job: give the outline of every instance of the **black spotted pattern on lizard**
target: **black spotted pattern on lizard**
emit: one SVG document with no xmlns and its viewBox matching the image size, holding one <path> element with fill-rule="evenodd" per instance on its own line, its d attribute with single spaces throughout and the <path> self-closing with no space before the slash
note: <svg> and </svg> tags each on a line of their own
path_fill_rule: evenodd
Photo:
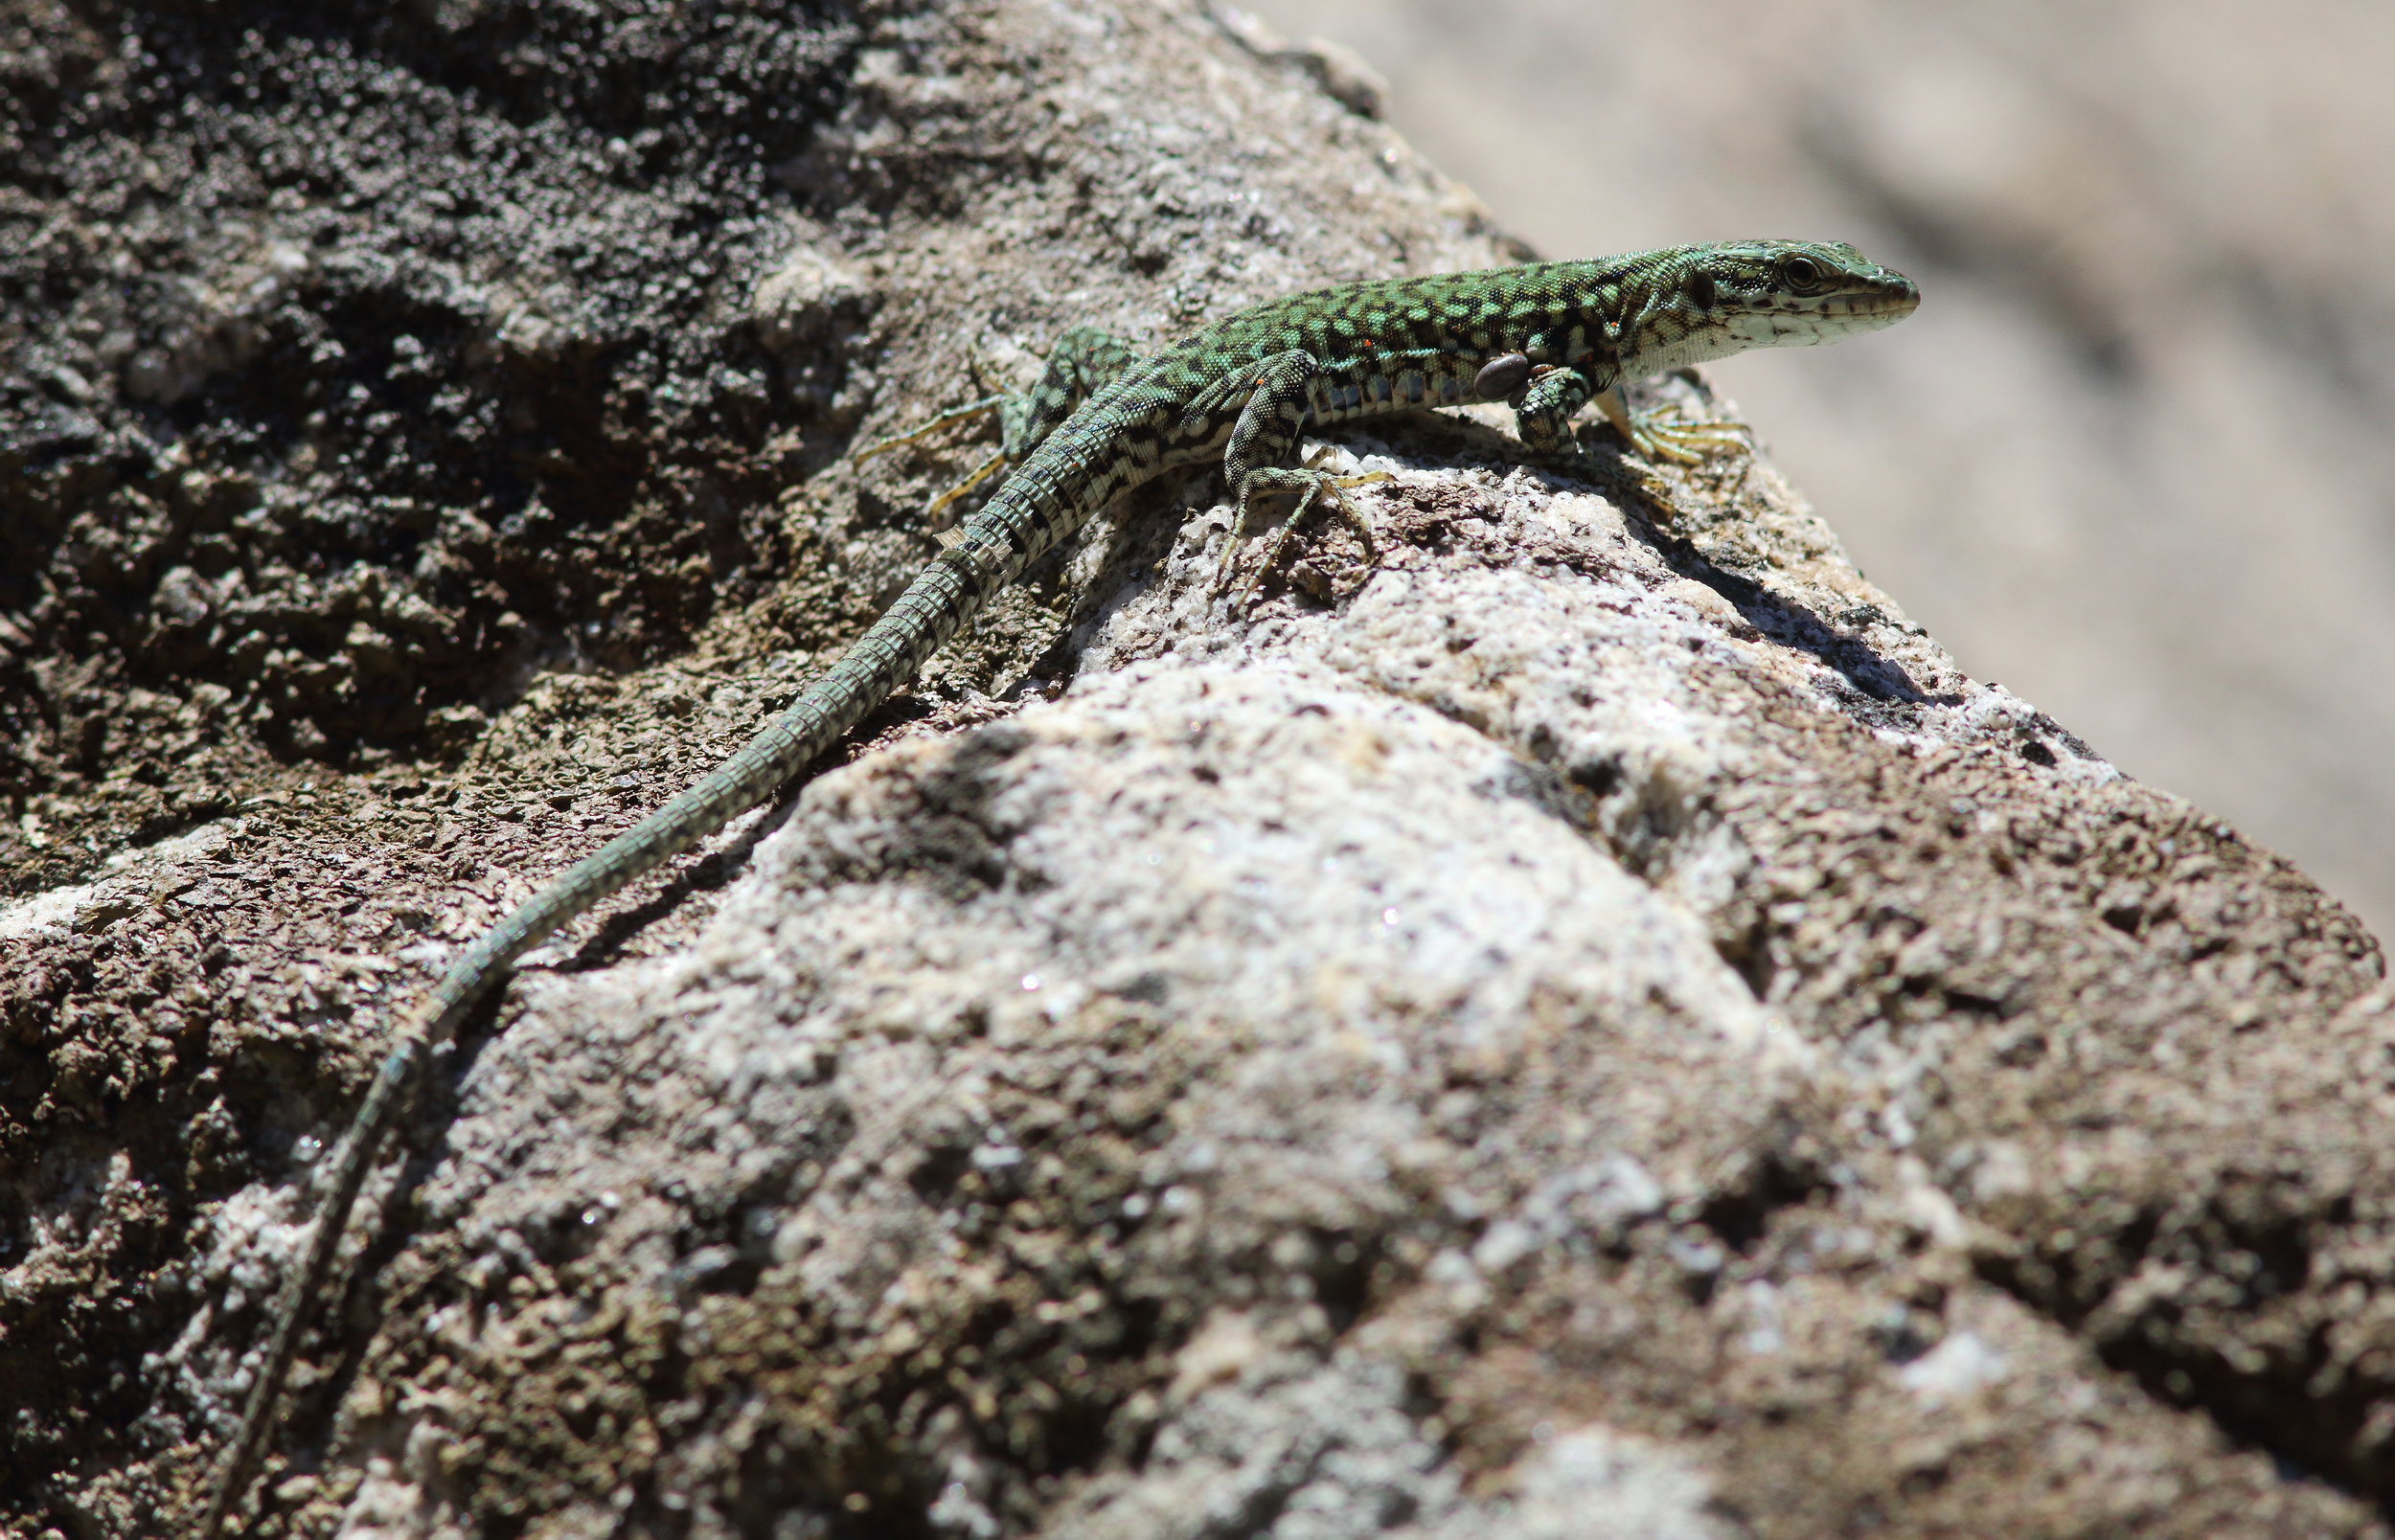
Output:
<svg viewBox="0 0 2395 1540">
<path fill-rule="evenodd" d="M 1592 399 L 1639 453 L 1689 463 L 1736 441 L 1730 424 L 1679 424 L 1627 413 L 1622 384 L 1753 348 L 1819 344 L 1893 324 L 1918 306 L 1914 283 L 1843 244 L 1743 240 L 1469 273 L 1370 282 L 1300 294 L 1241 310 L 1142 360 L 1105 333 L 1080 328 L 1061 338 L 1038 385 L 1025 396 L 974 406 L 1001 411 L 1004 448 L 965 485 L 1013 467 L 984 506 L 945 537 L 943 550 L 834 666 L 717 770 L 563 874 L 460 953 L 401 1028 L 334 1161 L 305 1257 L 279 1291 L 240 1428 L 224 1454 L 201 1533 L 215 1537 L 245 1492 L 301 1335 L 316 1305 L 363 1176 L 431 1054 L 522 952 L 766 799 L 871 711 L 908 684 L 925 660 L 1035 560 L 1122 493 L 1174 468 L 1220 459 L 1237 510 L 1226 559 L 1259 496 L 1297 494 L 1289 527 L 1321 496 L 1370 534 L 1343 491 L 1359 481 L 1294 464 L 1301 428 L 1407 409 L 1499 398 L 1513 406 L 1523 442 L 1542 454 L 1568 446 L 1571 419 Z"/>
</svg>

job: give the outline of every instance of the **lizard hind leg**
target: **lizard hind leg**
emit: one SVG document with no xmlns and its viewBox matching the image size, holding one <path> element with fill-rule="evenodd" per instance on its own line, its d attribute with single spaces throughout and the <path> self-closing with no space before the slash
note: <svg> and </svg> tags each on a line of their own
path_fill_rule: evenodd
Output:
<svg viewBox="0 0 2395 1540">
<path fill-rule="evenodd" d="M 1017 397 L 999 394 L 939 414 L 907 430 L 889 436 L 850 453 L 849 463 L 855 465 L 885 452 L 927 437 L 953 423 L 998 413 L 1002 421 Z M 1003 446 L 961 481 L 931 499 L 924 508 L 924 516 L 937 529 L 943 526 L 945 510 L 1012 461 L 1007 449 Z"/>
<path fill-rule="evenodd" d="M 851 454 L 853 464 L 926 437 L 952 423 L 996 413 L 1000 427 L 1000 447 L 959 482 L 928 501 L 924 513 L 936 529 L 946 526 L 947 510 L 994 475 L 1021 462 L 1093 394 L 1130 366 L 1135 357 L 1128 344 L 1097 328 L 1083 327 L 1067 329 L 1049 351 L 1038 380 L 1027 389 L 994 394 L 938 415 L 913 428 L 874 442 Z M 982 378 L 977 357 L 970 365 L 977 382 Z"/>
<path fill-rule="evenodd" d="M 1129 369 L 1137 360 L 1129 344 L 1098 328 L 1078 326 L 1061 334 L 1047 355 L 1040 375 L 1029 390 L 1006 397 L 1001 414 L 1003 446 L 1010 459 L 1019 460 L 1030 453 L 1094 394 Z"/>
</svg>

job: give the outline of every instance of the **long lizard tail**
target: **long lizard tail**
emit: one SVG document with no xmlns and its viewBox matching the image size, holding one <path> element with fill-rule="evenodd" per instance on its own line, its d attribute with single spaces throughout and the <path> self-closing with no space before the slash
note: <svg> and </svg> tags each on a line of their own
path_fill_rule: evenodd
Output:
<svg viewBox="0 0 2395 1540">
<path fill-rule="evenodd" d="M 387 1131 L 407 1108 L 425 1063 L 520 955 L 568 922 L 764 801 L 880 703 L 912 680 L 927 657 L 974 616 L 990 594 L 1004 586 L 1058 531 L 1053 523 L 1031 516 L 1031 499 L 1016 491 L 1020 474 L 967 526 L 971 537 L 936 557 L 828 672 L 714 772 L 569 871 L 477 940 L 449 965 L 389 1053 L 345 1136 L 301 1266 L 287 1276 L 272 1305 L 272 1336 L 246 1400 L 239 1432 L 225 1453 L 199 1534 L 215 1540 L 246 1489 L 278 1408 L 285 1377 L 325 1285 L 354 1204 Z"/>
</svg>

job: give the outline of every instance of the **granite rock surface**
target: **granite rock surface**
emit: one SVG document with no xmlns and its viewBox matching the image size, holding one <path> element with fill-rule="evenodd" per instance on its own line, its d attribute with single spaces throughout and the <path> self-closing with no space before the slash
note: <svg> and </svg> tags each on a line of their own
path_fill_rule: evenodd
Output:
<svg viewBox="0 0 2395 1540">
<path fill-rule="evenodd" d="M 793 797 L 536 955 L 459 1048 L 369 1198 L 348 1286 L 310 1347 L 258 1503 L 258 1534 L 1319 1536 L 2380 1535 L 2395 1479 L 2395 1183 L 2386 1145 L 2395 1014 L 2376 943 L 2297 871 L 2192 805 L 2126 779 L 2036 707 L 1962 673 L 1764 460 L 1656 474 L 1593 428 L 1574 464 L 1528 467 L 1497 421 L 1447 416 L 1340 434 L 1379 551 L 1312 524 L 1268 572 L 1235 555 L 1214 478 L 1135 493 L 1041 567 Z M 151 1534 L 187 1521 L 309 1212 L 306 1179 L 359 1091 L 394 1011 L 474 929 L 722 755 L 889 596 L 932 546 L 917 510 L 979 452 L 965 431 L 858 471 L 839 452 L 1022 368 L 1058 329 L 1093 319 L 1149 344 L 1215 312 L 1321 282 L 1506 261 L 1520 249 L 1380 124 L 1347 63 L 1287 57 L 1196 7 L 993 1 L 790 11 L 766 34 L 739 12 L 543 10 L 433 8 L 357 33 L 198 25 L 180 8 L 16 7 L 9 25 L 83 74 L 83 95 L 12 97 L 16 143 L 58 156 L 80 111 L 112 133 L 75 180 L 18 177 L 7 216 L 50 231 L 52 300 L 8 339 L 47 406 L 11 417 L 9 650 L 11 895 L 0 910 L 0 1371 L 11 1389 L 0 1517 L 13 1533 Z M 40 373 L 95 313 L 128 335 L 72 367 L 86 398 Z M 422 194 L 442 181 L 529 212 L 490 230 Z M 763 126 L 793 59 L 812 73 L 804 121 Z M 355 542 L 315 544 L 311 511 L 341 505 Z M 143 179 L 180 145 L 215 174 Z"/>
</svg>

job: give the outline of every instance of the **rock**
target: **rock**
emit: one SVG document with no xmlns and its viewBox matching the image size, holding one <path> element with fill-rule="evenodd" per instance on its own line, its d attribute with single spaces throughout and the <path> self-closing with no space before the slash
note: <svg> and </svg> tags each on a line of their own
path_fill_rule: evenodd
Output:
<svg viewBox="0 0 2395 1540">
<path fill-rule="evenodd" d="M 1382 114 L 1390 85 L 1356 50 L 1330 38 L 1312 37 L 1300 44 L 1291 44 L 1259 17 L 1235 6 L 1216 6 L 1211 13 L 1223 31 L 1262 60 L 1293 63 L 1306 72 L 1323 92 L 1360 116 L 1378 120 Z"/>
<path fill-rule="evenodd" d="M 809 244 L 794 245 L 778 267 L 759 283 L 752 304 L 759 328 L 768 346 L 778 352 L 803 351 L 803 345 L 815 341 L 844 314 L 853 319 L 870 305 L 871 291 L 855 272 Z"/>
<path fill-rule="evenodd" d="M 1836 233 L 1921 283 L 1928 306 L 1874 347 L 1760 353 L 1722 367 L 1783 467 L 1833 514 L 1850 552 L 1973 667 L 2035 699 L 2138 777 L 2183 794 L 2292 858 L 2384 938 L 2395 930 L 2395 535 L 2384 490 L 2395 479 L 2395 270 L 2366 259 L 2395 236 L 2381 168 L 2395 154 L 2395 96 L 2381 89 L 2372 63 L 2395 47 L 2390 12 L 2339 0 L 2292 0 L 2259 32 L 2242 11 L 2137 0 L 2092 11 L 2071 0 L 1996 10 L 1885 0 L 1690 0 L 1659 8 L 1543 0 L 1428 6 L 1335 0 L 1243 0 L 1284 34 L 1340 36 L 1389 77 L 1387 119 L 1547 252 L 1631 249 L 1723 230 Z"/>
<path fill-rule="evenodd" d="M 1765 461 L 1647 473 L 1594 427 L 1576 469 L 1533 468 L 1483 419 L 1372 423 L 1333 440 L 1381 548 L 1312 520 L 1268 571 L 1256 542 L 1221 569 L 1228 516 L 1206 477 L 1133 495 L 1040 568 L 790 802 L 537 955 L 452 1061 L 370 1197 L 359 1276 L 323 1321 L 257 1496 L 264 1532 L 1293 1536 L 2381 1535 L 2387 1378 L 2389 996 L 2371 939 L 2295 871 L 2187 804 L 2129 781 L 2034 707 L 1961 673 Z M 56 849 L 116 805 L 62 778 L 22 823 L 21 897 L 2 908 L 0 1360 L 21 1397 L 0 1487 L 12 1521 L 123 1536 L 184 1526 L 260 1348 L 264 1299 L 305 1240 L 306 1186 L 394 1014 L 476 929 L 719 757 L 823 661 L 931 545 L 910 510 L 977 456 L 939 440 L 858 471 L 810 450 L 753 546 L 787 555 L 779 588 L 715 611 L 693 648 L 632 672 L 541 670 L 516 610 L 441 609 L 375 560 L 336 585 L 349 653 L 393 670 L 452 624 L 516 680 L 358 764 L 225 751 L 241 799 L 83 870 Z M 1212 312 L 1317 281 L 1501 260 L 1478 214 L 1383 128 L 1262 65 L 1196 8 L 993 4 L 860 13 L 825 126 L 782 164 L 804 227 L 722 291 L 743 317 L 837 313 L 776 340 L 826 388 L 800 434 L 868 439 L 968 396 L 973 362 L 1093 319 L 1149 343 Z M 108 754 L 158 761 L 160 808 L 181 794 L 175 746 L 262 732 L 234 683 L 113 694 Z M 552 528 L 517 506 L 413 505 L 425 529 Z M 165 551 L 169 615 L 217 575 Z M 625 431 L 654 454 L 678 419 Z"/>
</svg>

